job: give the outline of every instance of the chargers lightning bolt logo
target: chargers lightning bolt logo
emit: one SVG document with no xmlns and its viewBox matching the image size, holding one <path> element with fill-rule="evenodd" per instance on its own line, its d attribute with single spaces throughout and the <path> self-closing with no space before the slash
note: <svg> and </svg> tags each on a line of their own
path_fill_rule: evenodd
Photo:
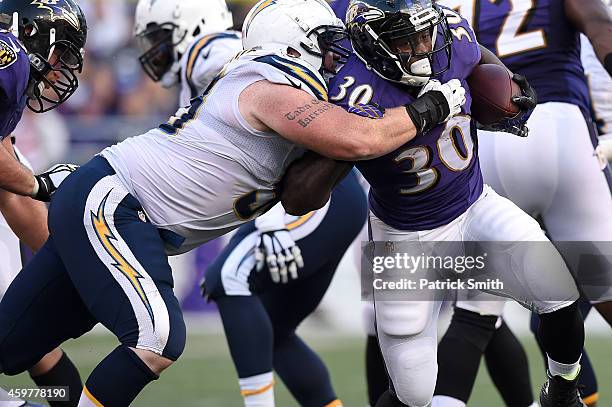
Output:
<svg viewBox="0 0 612 407">
<path fill-rule="evenodd" d="M 124 275 L 130 282 L 145 306 L 155 327 L 155 322 L 152 308 L 140 282 L 140 279 L 145 278 L 135 269 L 129 263 L 117 249 L 113 243 L 118 241 L 109 227 L 104 215 L 104 210 L 106 202 L 112 190 L 111 189 L 102 201 L 96 213 L 91 210 L 91 221 L 97 236 L 102 245 L 115 262 L 112 265 Z"/>
<path fill-rule="evenodd" d="M 250 27 L 251 22 L 256 15 L 266 8 L 271 5 L 276 4 L 276 0 L 263 0 L 259 2 L 261 3 L 256 4 L 252 10 L 247 17 L 248 17 L 248 21 L 245 21 L 245 28 L 244 33 L 248 33 L 249 25 Z"/>
</svg>

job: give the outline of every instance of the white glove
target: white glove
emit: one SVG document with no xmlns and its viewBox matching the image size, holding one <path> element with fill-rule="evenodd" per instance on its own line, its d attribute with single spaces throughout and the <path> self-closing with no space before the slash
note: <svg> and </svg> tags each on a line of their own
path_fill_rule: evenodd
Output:
<svg viewBox="0 0 612 407">
<path fill-rule="evenodd" d="M 265 214 L 257 218 L 255 222 L 259 235 L 255 248 L 256 270 L 261 271 L 266 264 L 272 279 L 276 283 L 287 283 L 289 280 L 289 275 L 293 279 L 298 279 L 298 268 L 302 268 L 304 264 L 300 249 L 295 242 L 287 229 L 284 221 L 285 211 L 280 203 L 276 205 Z"/>
<path fill-rule="evenodd" d="M 607 167 L 608 163 L 612 163 L 612 134 L 607 135 L 599 137 L 599 143 L 595 151 L 600 164 L 600 168 L 603 170 Z"/>
<path fill-rule="evenodd" d="M 59 187 L 64 180 L 74 171 L 80 167 L 72 164 L 57 164 L 48 169 L 47 171 L 38 175 L 35 175 L 36 183 L 35 187 L 32 193 L 32 198 L 45 202 L 49 202 L 53 194 Z"/>
<path fill-rule="evenodd" d="M 447 101 L 450 111 L 449 115 L 445 118 L 444 122 L 461 112 L 461 107 L 465 104 L 466 100 L 465 94 L 466 92 L 458 79 L 453 79 L 444 84 L 437 80 L 431 79 L 421 90 L 418 96 L 420 97 L 425 93 L 431 91 L 441 91 Z"/>
</svg>

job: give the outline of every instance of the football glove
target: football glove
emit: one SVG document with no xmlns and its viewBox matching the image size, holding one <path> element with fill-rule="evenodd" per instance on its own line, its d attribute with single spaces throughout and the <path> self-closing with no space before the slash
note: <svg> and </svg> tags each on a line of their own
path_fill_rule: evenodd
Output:
<svg viewBox="0 0 612 407">
<path fill-rule="evenodd" d="M 414 124 L 417 129 L 417 134 L 423 134 L 461 112 L 461 108 L 466 101 L 465 93 L 466 93 L 459 80 L 455 79 L 443 84 L 436 80 L 431 80 L 422 88 L 417 99 L 413 102 L 405 106 L 408 113 Z"/>
<path fill-rule="evenodd" d="M 272 281 L 276 283 L 287 283 L 290 279 L 298 279 L 298 269 L 303 267 L 304 264 L 300 249 L 295 242 L 286 228 L 284 220 L 285 211 L 281 204 L 277 204 L 270 211 L 256 219 L 255 223 L 259 236 L 255 248 L 256 271 L 261 271 L 267 265 Z"/>
<path fill-rule="evenodd" d="M 512 102 L 520 108 L 520 112 L 515 117 L 506 119 L 494 124 L 484 125 L 477 123 L 477 128 L 482 130 L 504 132 L 510 133 L 522 137 L 528 137 L 529 130 L 526 124 L 528 118 L 533 110 L 537 105 L 537 95 L 535 91 L 528 82 L 525 77 L 519 74 L 514 74 L 512 80 L 519 85 L 522 95 L 512 97 Z"/>
<path fill-rule="evenodd" d="M 521 96 L 512 96 L 512 102 L 518 106 L 523 112 L 529 112 L 533 110 L 537 105 L 537 95 L 535 91 L 528 82 L 526 78 L 519 74 L 514 74 L 512 78 L 513 81 L 518 84 L 521 90 L 522 94 Z"/>
<path fill-rule="evenodd" d="M 78 169 L 78 165 L 66 164 L 58 164 L 48 169 L 46 172 L 34 176 L 37 182 L 32 195 L 34 199 L 45 202 L 50 202 L 52 195 L 59 187 L 64 180 L 73 172 Z"/>
</svg>

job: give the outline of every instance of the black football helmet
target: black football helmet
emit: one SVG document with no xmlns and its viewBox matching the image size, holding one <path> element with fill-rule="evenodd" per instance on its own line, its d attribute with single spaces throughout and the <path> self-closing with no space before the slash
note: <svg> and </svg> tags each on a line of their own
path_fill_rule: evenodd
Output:
<svg viewBox="0 0 612 407">
<path fill-rule="evenodd" d="M 32 111 L 40 113 L 53 109 L 68 99 L 78 88 L 77 73 L 82 73 L 84 49 L 87 35 L 87 24 L 83 12 L 74 0 L 2 0 L 0 4 L 0 29 L 12 32 L 19 40 L 26 50 L 30 61 L 30 77 L 27 92 L 28 99 L 27 104 Z"/>
<path fill-rule="evenodd" d="M 365 63 L 379 75 L 388 80 L 412 86 L 422 86 L 433 76 L 439 75 L 450 68 L 451 58 L 452 35 L 444 11 L 432 0 L 351 0 L 346 13 L 346 24 L 354 51 Z"/>
</svg>

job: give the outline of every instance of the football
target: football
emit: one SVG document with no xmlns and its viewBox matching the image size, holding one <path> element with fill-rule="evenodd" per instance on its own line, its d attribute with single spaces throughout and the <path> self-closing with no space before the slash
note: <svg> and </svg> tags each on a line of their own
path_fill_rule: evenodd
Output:
<svg viewBox="0 0 612 407">
<path fill-rule="evenodd" d="M 512 79 L 509 72 L 504 68 L 495 64 L 484 64 L 476 66 L 467 80 L 472 98 L 471 112 L 473 117 L 479 122 L 484 125 L 496 123 L 506 118 L 511 118 L 516 116 L 520 110 L 512 101 L 512 97 L 521 95 L 521 91 L 519 86 Z"/>
</svg>

